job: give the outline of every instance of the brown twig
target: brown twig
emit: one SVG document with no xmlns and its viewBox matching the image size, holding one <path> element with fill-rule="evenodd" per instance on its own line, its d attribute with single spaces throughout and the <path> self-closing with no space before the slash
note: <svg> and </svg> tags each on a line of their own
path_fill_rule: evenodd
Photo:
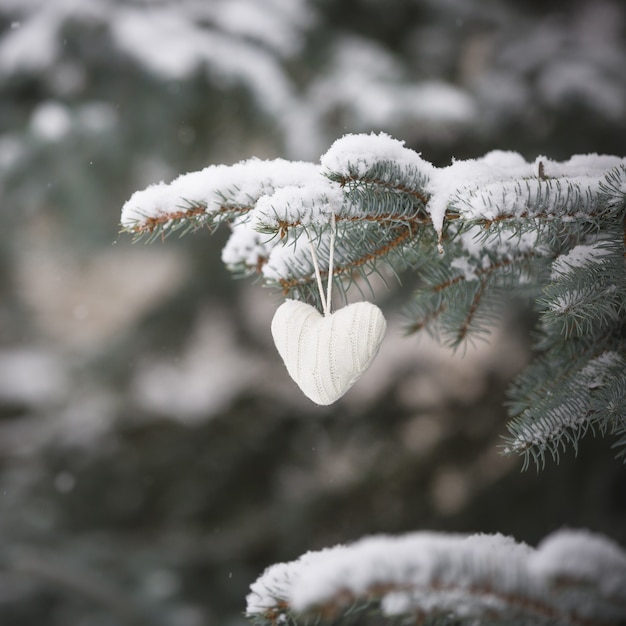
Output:
<svg viewBox="0 0 626 626">
<path fill-rule="evenodd" d="M 475 294 L 465 319 L 458 332 L 457 339 L 459 343 L 467 336 L 468 331 L 479 305 L 486 287 L 487 282 L 484 278 L 480 283 L 479 287 Z"/>
<path fill-rule="evenodd" d="M 172 212 L 164 212 L 154 216 L 146 218 L 143 222 L 138 223 L 128 230 L 138 235 L 153 233 L 156 229 L 170 223 L 191 219 L 208 215 L 207 210 L 207 205 L 203 203 L 195 203 L 188 209 L 182 209 Z M 229 213 L 242 214 L 250 211 L 252 207 L 248 206 L 220 206 L 215 213 L 218 214 Z"/>
<path fill-rule="evenodd" d="M 441 304 L 438 308 L 427 315 L 420 320 L 412 324 L 408 328 L 408 333 L 414 333 L 418 332 L 427 326 L 431 322 L 442 314 L 447 308 L 445 304 Z"/>
<path fill-rule="evenodd" d="M 384 256 L 403 243 L 410 237 L 412 232 L 410 228 L 398 228 L 399 234 L 394 238 L 372 252 L 341 266 L 334 267 L 333 276 L 339 276 L 351 272 L 367 263 Z M 306 276 L 290 279 L 280 279 L 279 283 L 285 295 L 294 288 L 298 286 L 307 284 L 315 280 L 314 273 Z M 321 276 L 327 276 L 328 272 L 321 271 Z"/>
<path fill-rule="evenodd" d="M 382 179 L 377 179 L 373 177 L 360 177 L 355 175 L 353 176 L 342 176 L 338 181 L 342 187 L 354 182 L 358 182 L 368 184 L 389 188 L 395 191 L 409 195 L 414 197 L 424 204 L 428 203 L 429 196 L 403 185 L 398 185 Z"/>
</svg>

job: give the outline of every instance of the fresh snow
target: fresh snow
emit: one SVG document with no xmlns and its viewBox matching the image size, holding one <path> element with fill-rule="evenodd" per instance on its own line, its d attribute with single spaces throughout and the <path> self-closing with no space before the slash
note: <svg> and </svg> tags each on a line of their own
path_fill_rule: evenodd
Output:
<svg viewBox="0 0 626 626">
<path fill-rule="evenodd" d="M 298 195 L 304 204 L 322 188 L 327 195 L 333 195 L 332 205 L 338 207 L 342 204 L 323 176 L 330 172 L 347 176 L 364 176 L 379 164 L 393 163 L 397 168 L 421 173 L 426 181 L 424 192 L 430 196 L 427 207 L 436 230 L 441 232 L 446 211 L 452 204 L 461 211 L 465 219 L 492 219 L 504 213 L 518 214 L 528 210 L 527 196 L 519 193 L 520 189 L 539 199 L 547 183 L 538 177 L 540 162 L 544 169 L 544 175 L 561 186 L 597 186 L 599 177 L 610 168 L 626 163 L 626 159 L 602 155 L 577 155 L 562 164 L 540 157 L 530 164 L 515 152 L 493 151 L 480 158 L 456 161 L 447 167 L 437 168 L 422 159 L 418 153 L 406 147 L 404 142 L 382 134 L 347 135 L 335 141 L 329 150 L 321 157 L 319 166 L 309 163 L 282 160 L 266 161 L 252 159 L 229 166 L 210 166 L 201 171 L 182 175 L 170 184 L 160 183 L 136 194 L 124 205 L 121 224 L 129 228 L 145 219 L 179 211 L 186 200 L 207 205 L 207 212 L 215 211 L 221 203 L 217 192 L 233 194 L 229 199 L 230 204 L 246 205 L 261 199 L 261 213 L 270 213 L 280 206 L 283 212 L 288 206 L 293 216 L 297 211 Z M 311 185 L 311 194 L 302 190 L 277 192 L 280 187 L 299 188 Z M 269 201 L 262 196 L 275 193 L 276 197 Z M 312 221 L 318 221 L 319 213 L 313 212 Z M 563 201 L 572 204 L 578 197 Z"/>
<path fill-rule="evenodd" d="M 299 613 L 324 607 L 347 607 L 360 598 L 364 601 L 373 595 L 381 601 L 381 610 L 386 615 L 447 611 L 465 617 L 478 619 L 493 610 L 515 610 L 525 602 L 531 612 L 538 606 L 545 607 L 545 613 L 614 619 L 625 617 L 626 607 L 618 602 L 626 587 L 626 554 L 618 545 L 603 537 L 586 531 L 561 530 L 551 535 L 535 549 L 500 534 L 459 535 L 429 532 L 419 532 L 398 536 L 370 536 L 354 543 L 305 554 L 295 561 L 270 566 L 252 585 L 247 600 L 247 615 L 264 615 L 279 619 L 289 611 Z M 550 593 L 557 586 L 561 593 Z M 519 600 L 509 606 L 512 597 Z"/>
<path fill-rule="evenodd" d="M 492 260 L 487 252 L 494 253 L 499 258 L 512 258 L 528 252 L 532 250 L 535 254 L 541 254 L 543 250 L 537 246 L 538 233 L 533 231 L 526 232 L 515 237 L 513 247 L 509 239 L 500 237 L 497 232 L 492 236 L 485 238 L 484 231 L 481 226 L 473 226 L 458 236 L 464 254 L 452 259 L 449 265 L 459 271 L 465 280 L 470 281 L 479 280 L 478 269 L 486 269 L 492 264 Z"/>
<path fill-rule="evenodd" d="M 601 241 L 591 245 L 577 245 L 569 252 L 560 256 L 553 262 L 551 276 L 552 280 L 555 280 L 561 276 L 565 275 L 577 268 L 581 268 L 597 262 L 600 259 L 610 254 L 610 250 L 603 246 Z"/>
<path fill-rule="evenodd" d="M 310 274 L 313 270 L 313 265 L 310 248 L 308 244 L 308 237 L 304 236 L 289 240 L 281 245 L 274 245 L 269 253 L 267 261 L 262 269 L 262 275 L 265 280 L 273 283 L 277 283 L 282 279 L 287 279 L 293 274 L 296 269 L 300 270 L 302 274 Z"/>
<path fill-rule="evenodd" d="M 624 360 L 617 352 L 612 351 L 608 351 L 601 354 L 597 357 L 591 360 L 581 371 L 579 377 L 581 384 L 586 386 L 587 388 L 592 389 L 602 386 L 605 382 L 606 377 L 615 367 L 621 367 L 626 370 Z"/>
<path fill-rule="evenodd" d="M 607 171 L 621 164 L 626 165 L 626 159 L 599 154 L 577 155 L 562 163 L 541 156 L 529 163 L 517 152 L 494 150 L 479 158 L 455 161 L 445 168 L 434 167 L 404 143 L 384 133 L 347 134 L 335 141 L 317 164 L 298 161 L 249 159 L 230 166 L 212 165 L 203 170 L 182 175 L 168 184 L 162 182 L 135 193 L 123 206 L 121 223 L 130 230 L 141 230 L 141 225 L 158 223 L 167 229 L 170 221 L 183 218 L 187 211 L 204 207 L 208 215 L 225 208 L 241 209 L 241 216 L 236 218 L 232 234 L 223 255 L 226 265 L 261 269 L 266 280 L 275 282 L 291 277 L 294 267 L 309 268 L 308 249 L 290 237 L 272 237 L 276 232 L 284 236 L 283 225 L 297 225 L 300 232 L 308 227 L 317 234 L 329 223 L 331 215 L 358 220 L 364 211 L 339 184 L 328 179 L 330 173 L 349 178 L 386 175 L 385 184 L 415 191 L 428 198 L 425 209 L 430 215 L 434 229 L 441 234 L 448 210 L 456 211 L 465 221 L 495 220 L 502 215 L 532 217 L 533 212 L 551 211 L 567 220 L 574 214 L 584 214 L 596 200 L 600 183 Z M 477 237 L 477 231 L 471 230 L 462 236 L 462 245 L 468 256 L 450 261 L 467 280 L 476 280 L 477 270 L 490 261 L 485 255 L 486 248 L 505 256 L 510 248 L 518 253 L 535 247 L 534 235 L 506 239 Z M 602 252 L 589 246 L 579 246 L 554 265 L 554 272 L 597 258 Z M 255 231 L 271 234 L 259 236 Z"/>
<path fill-rule="evenodd" d="M 223 263 L 229 267 L 234 268 L 243 263 L 246 267 L 254 267 L 258 265 L 260 261 L 267 259 L 273 246 L 271 235 L 260 233 L 249 226 L 248 222 L 243 220 L 233 223 L 231 236 L 222 250 L 221 258 Z"/>
<path fill-rule="evenodd" d="M 568 206 L 578 204 L 579 198 L 575 192 L 576 186 L 587 187 L 597 187 L 600 178 L 608 170 L 620 164 L 626 164 L 626 159 L 605 155 L 576 155 L 564 162 L 557 162 L 540 156 L 533 162 L 527 162 L 516 152 L 496 150 L 488 153 L 481 158 L 455 161 L 449 166 L 434 170 L 426 189 L 432 194 L 428 206 L 435 228 L 441 229 L 446 211 L 452 203 L 467 220 L 478 219 L 493 219 L 502 214 L 520 215 L 529 211 L 528 197 L 542 198 L 548 187 L 570 189 L 570 194 L 564 193 L 557 209 L 562 209 L 564 204 Z M 540 163 L 547 181 L 539 178 Z"/>
<path fill-rule="evenodd" d="M 572 530 L 552 534 L 541 542 L 529 565 L 531 573 L 548 580 L 569 579 L 575 581 L 582 587 L 595 587 L 599 593 L 626 602 L 626 552 L 609 538 L 583 530 Z"/>
<path fill-rule="evenodd" d="M 424 160 L 414 151 L 405 147 L 405 142 L 395 139 L 384 133 L 379 134 L 348 134 L 336 140 L 328 151 L 322 156 L 320 161 L 323 169 L 329 172 L 334 172 L 347 175 L 354 173 L 358 175 L 364 175 L 376 164 L 390 160 L 401 167 L 413 167 L 428 174 L 433 170 L 433 166 Z"/>
<path fill-rule="evenodd" d="M 277 229 L 282 221 L 291 224 L 329 224 L 332 214 L 338 215 L 343 211 L 344 197 L 341 187 L 321 177 L 315 182 L 305 187 L 291 185 L 277 189 L 274 193 L 261 197 L 257 203 L 255 210 L 251 218 L 253 225 L 257 224 L 259 228 L 268 227 Z"/>
<path fill-rule="evenodd" d="M 217 212 L 226 202 L 231 206 L 252 207 L 260 197 L 273 192 L 277 188 L 315 183 L 319 180 L 318 167 L 310 163 L 278 159 L 274 160 L 261 160 L 253 158 L 231 166 L 221 165 L 212 165 L 200 171 L 183 174 L 168 184 L 161 182 L 134 193 L 123 206 L 121 224 L 128 229 L 144 223 L 151 218 L 158 218 L 188 210 L 189 204 L 206 206 L 206 213 Z"/>
</svg>

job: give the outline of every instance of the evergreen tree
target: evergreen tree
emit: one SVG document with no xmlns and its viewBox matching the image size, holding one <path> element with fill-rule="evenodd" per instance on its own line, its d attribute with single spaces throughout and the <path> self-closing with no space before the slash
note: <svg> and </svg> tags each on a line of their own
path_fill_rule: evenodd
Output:
<svg viewBox="0 0 626 626">
<path fill-rule="evenodd" d="M 407 338 L 380 380 L 324 410 L 291 394 L 288 376 L 254 323 L 266 312 L 250 306 L 281 297 L 280 272 L 263 280 L 275 287 L 274 294 L 224 279 L 217 247 L 202 235 L 150 249 L 116 237 L 118 207 L 131 191 L 209 163 L 232 163 L 248 155 L 312 160 L 343 134 L 384 130 L 423 154 L 429 188 L 452 155 L 464 160 L 504 146 L 531 159 L 540 152 L 562 161 L 577 153 L 622 154 L 626 129 L 625 14 L 621 0 L 516 3 L 504 0 L 175 0 L 0 0 L 0 193 L 4 210 L 0 241 L 0 561 L 2 568 L 0 623 L 15 626 L 84 624 L 190 626 L 242 623 L 248 585 L 268 563 L 292 559 L 305 550 L 380 532 L 397 533 L 422 528 L 501 531 L 538 546 L 535 550 L 494 535 L 486 537 L 420 534 L 380 539 L 381 557 L 370 540 L 335 550 L 339 570 L 320 561 L 319 576 L 302 568 L 308 557 L 269 569 L 254 586 L 246 607 L 250 618 L 259 621 L 325 617 L 365 622 L 384 611 L 391 622 L 405 609 L 410 621 L 547 621 L 578 624 L 623 622 L 621 554 L 615 543 L 587 533 L 559 533 L 537 542 L 560 525 L 588 526 L 626 543 L 625 473 L 600 440 L 586 437 L 578 460 L 570 452 L 540 474 L 520 473 L 516 456 L 498 456 L 494 440 L 504 429 L 500 398 L 503 385 L 527 354 L 524 340 L 472 350 L 471 390 L 456 359 L 427 340 L 415 349 Z M 388 316 L 406 288 L 430 286 L 408 239 L 349 272 L 337 252 L 335 288 L 349 299 L 374 299 Z M 432 266 L 472 283 L 488 275 L 468 251 L 475 243 L 445 219 L 439 255 L 428 201 L 424 205 L 420 255 L 430 250 Z M 239 228 L 224 257 L 240 272 L 263 278 L 270 266 L 254 255 L 258 232 Z M 328 262 L 332 228 L 327 211 L 316 228 L 307 227 L 323 273 Z M 289 227 L 273 244 L 302 245 L 303 276 L 315 274 L 307 236 Z M 468 340 L 460 340 L 443 312 L 424 329 L 463 350 Z M 285 293 L 321 308 L 320 289 L 309 281 Z M 594 240 L 591 231 L 565 260 L 581 272 Z M 560 166 L 542 158 L 531 163 L 521 178 L 553 177 Z M 330 194 L 319 167 L 302 166 L 297 178 Z M 535 300 L 541 282 L 524 281 L 508 293 Z M 593 401 L 602 404 L 605 392 L 588 383 L 596 365 L 580 373 Z M 406 284 L 403 290 L 384 292 L 372 270 L 393 286 L 395 271 Z M 416 205 L 394 199 L 414 232 Z M 410 331 L 421 305 L 406 299 L 406 326 Z M 538 384 L 516 411 L 548 397 Z M 474 320 L 491 327 L 485 292 Z M 293 581 L 300 575 L 316 596 L 304 601 Z M 371 219 L 370 229 L 393 243 L 382 222 Z M 488 287 L 504 306 L 508 297 L 493 280 Z M 337 219 L 338 251 L 348 224 Z M 431 566 L 450 582 L 447 597 Z M 372 572 L 384 566 L 391 575 L 373 581 Z M 560 268 L 546 258 L 543 278 Z M 615 311 L 610 297 L 593 305 Z M 420 589 L 434 602 L 421 607 Z M 265 235 L 255 251 L 267 254 Z M 594 420 L 594 433 L 611 430 Z M 294 181 L 290 172 L 272 186 Z M 211 242 L 227 238 L 224 226 Z M 346 588 L 337 595 L 337 574 Z M 537 257 L 527 269 L 541 270 Z"/>
<path fill-rule="evenodd" d="M 547 455 L 557 459 L 561 450 L 590 431 L 615 435 L 618 455 L 625 456 L 626 432 L 626 274 L 625 269 L 626 159 L 595 154 L 574 156 L 564 163 L 541 157 L 528 164 L 518 153 L 495 151 L 475 160 L 458 161 L 438 169 L 388 135 L 349 135 L 337 140 L 317 165 L 301 162 L 248 160 L 232 166 L 214 166 L 136 192 L 123 207 L 122 226 L 137 236 L 153 239 L 231 223 L 232 232 L 221 257 L 235 274 L 256 275 L 296 300 L 313 303 L 330 319 L 331 289 L 336 283 L 347 302 L 351 287 L 364 294 L 371 274 L 418 272 L 421 283 L 407 308 L 408 331 L 426 330 L 455 349 L 478 334 L 489 332 L 506 298 L 524 296 L 534 299 L 538 314 L 536 358 L 512 386 L 510 433 L 504 453 L 522 453 L 526 467 L 531 459 L 543 467 Z M 247 613 L 274 624 L 313 614 L 344 619 L 372 603 L 387 616 L 417 615 L 427 623 L 472 623 L 489 618 L 490 623 L 617 623 L 626 616 L 626 557 L 620 549 L 584 535 L 557 535 L 535 553 L 496 537 L 375 539 L 358 545 L 305 556 L 294 564 L 278 564 L 254 585 Z M 310 393 L 302 382 L 322 352 L 333 352 L 340 337 L 316 335 L 310 353 L 297 352 L 314 326 L 307 308 L 302 323 L 291 314 L 277 322 L 289 328 L 285 354 L 276 340 L 289 372 L 310 398 L 329 403 L 326 392 Z M 363 339 L 368 329 L 357 320 L 345 333 Z M 329 360 L 329 367 L 341 371 L 341 354 Z M 327 385 L 319 371 L 314 381 L 319 388 Z M 589 587 L 589 595 L 581 596 L 580 586 Z"/>
</svg>

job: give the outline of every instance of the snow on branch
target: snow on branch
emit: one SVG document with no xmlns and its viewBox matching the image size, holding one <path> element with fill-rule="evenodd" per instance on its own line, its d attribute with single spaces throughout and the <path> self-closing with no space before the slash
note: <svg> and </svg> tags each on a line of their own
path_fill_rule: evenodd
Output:
<svg viewBox="0 0 626 626">
<path fill-rule="evenodd" d="M 600 187 L 606 173 L 619 165 L 626 166 L 626 160 L 618 157 L 593 154 L 572 156 L 568 161 L 558 163 L 541 156 L 529 164 L 518 154 L 513 152 L 493 151 L 479 159 L 455 162 L 442 170 L 435 183 L 437 187 L 455 188 L 455 181 L 462 181 L 450 199 L 448 209 L 455 209 L 466 220 L 476 220 L 495 221 L 504 219 L 547 218 L 557 219 L 562 218 L 570 219 L 594 216 L 603 204 L 600 197 Z"/>
<path fill-rule="evenodd" d="M 590 431 L 617 435 L 619 446 L 626 446 L 626 386 L 622 369 L 626 354 L 624 319 L 626 315 L 625 219 L 626 211 L 626 158 L 595 154 L 577 155 L 562 163 L 540 156 L 530 163 L 516 152 L 492 151 L 479 158 L 454 161 L 447 167 L 436 168 L 402 142 L 384 134 L 345 135 L 332 145 L 318 164 L 280 160 L 266 161 L 251 159 L 231 166 L 217 165 L 135 193 L 122 208 L 122 226 L 137 237 L 156 238 L 228 222 L 232 231 L 221 257 L 231 272 L 259 276 L 267 285 L 279 288 L 285 296 L 320 305 L 316 276 L 326 281 L 332 263 L 333 283 L 343 295 L 355 285 L 360 291 L 374 272 L 384 277 L 410 268 L 420 280 L 407 309 L 407 330 L 425 330 L 455 349 L 476 335 L 490 333 L 504 307 L 521 298 L 535 301 L 539 315 L 539 355 L 512 386 L 508 445 L 505 452 L 517 452 L 541 466 L 549 454 L 556 459 L 567 444 L 576 448 L 580 437 Z M 616 355 L 600 384 L 588 385 L 586 374 L 603 354 Z"/>
<path fill-rule="evenodd" d="M 401 536 L 372 536 L 350 544 L 305 554 L 295 561 L 270 566 L 252 585 L 247 600 L 247 615 L 262 624 L 307 623 L 311 619 L 335 619 L 360 610 L 375 610 L 390 618 L 406 617 L 426 623 L 466 625 L 487 622 L 494 624 L 532 624 L 586 626 L 620 624 L 626 617 L 626 552 L 607 538 L 585 531 L 562 530 L 547 537 L 536 549 L 499 534 L 458 535 L 429 532 L 418 532 Z"/>
<path fill-rule="evenodd" d="M 309 163 L 288 161 L 280 159 L 266 161 L 253 158 L 231 166 L 221 165 L 212 165 L 200 171 L 181 175 L 169 184 L 163 182 L 150 186 L 144 190 L 135 192 L 122 208 L 121 223 L 122 227 L 137 236 L 150 235 L 156 232 L 165 235 L 188 222 L 211 226 L 220 222 L 235 219 L 253 208 L 259 198 L 273 193 L 275 189 L 289 185 L 302 186 L 318 180 L 319 167 Z"/>
<path fill-rule="evenodd" d="M 348 204 L 354 205 L 365 196 L 350 197 L 349 190 L 363 189 L 386 190 L 400 196 L 407 195 L 417 204 L 424 205 L 432 225 L 440 232 L 446 218 L 488 222 L 498 219 L 545 215 L 557 218 L 572 218 L 593 212 L 598 203 L 598 193 L 615 194 L 616 181 L 626 170 L 626 159 L 600 155 L 578 155 L 561 164 L 540 156 L 530 164 L 515 152 L 493 151 L 481 158 L 455 161 L 449 167 L 435 168 L 403 143 L 382 133 L 377 135 L 347 135 L 337 140 L 321 158 L 321 165 L 281 160 L 266 161 L 252 159 L 229 166 L 210 166 L 201 171 L 183 175 L 169 184 L 161 183 L 134 194 L 122 209 L 122 226 L 132 232 L 140 234 L 188 217 L 195 217 L 201 207 L 209 215 L 225 211 L 231 219 L 237 216 L 227 209 L 253 209 L 260 198 L 273 195 L 280 188 L 311 188 L 311 194 L 331 180 L 346 188 Z M 257 209 L 262 218 L 275 203 L 265 200 Z M 602 175 L 617 167 L 610 181 Z M 301 200 L 306 203 L 306 194 L 301 194 Z M 292 198 L 290 204 L 295 207 L 296 199 Z M 313 222 L 320 216 L 312 214 Z"/>
<path fill-rule="evenodd" d="M 233 223 L 233 231 L 223 256 L 230 270 L 246 273 L 260 273 L 268 284 L 279 285 L 286 294 L 294 290 L 305 296 L 312 294 L 313 277 L 306 247 L 293 243 L 301 233 L 316 238 L 322 248 L 327 245 L 331 212 L 344 224 L 335 274 L 351 278 L 355 270 L 366 277 L 381 259 L 402 259 L 425 236 L 430 246 L 434 235 L 442 240 L 446 226 L 457 223 L 456 231 L 448 229 L 448 241 L 472 225 L 486 226 L 508 221 L 516 223 L 527 218 L 562 221 L 596 217 L 602 200 L 612 195 L 619 201 L 626 160 L 608 156 L 580 155 L 560 164 L 541 156 L 531 164 L 514 152 L 493 151 L 481 158 L 453 162 L 450 166 L 437 169 L 399 141 L 383 133 L 343 136 L 321 158 L 319 165 L 281 160 L 266 161 L 252 159 L 229 166 L 211 166 L 201 171 L 182 175 L 169 184 L 161 183 L 134 194 L 122 208 L 122 227 L 138 236 L 160 237 L 177 231 L 182 234 L 200 227 L 213 228 L 225 221 Z M 614 168 L 611 179 L 603 174 Z"/>
</svg>

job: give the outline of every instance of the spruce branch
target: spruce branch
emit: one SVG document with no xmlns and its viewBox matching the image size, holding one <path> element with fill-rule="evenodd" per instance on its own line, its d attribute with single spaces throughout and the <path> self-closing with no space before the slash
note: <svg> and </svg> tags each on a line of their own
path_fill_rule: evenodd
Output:
<svg viewBox="0 0 626 626">
<path fill-rule="evenodd" d="M 604 232 L 602 238 L 590 244 L 578 244 L 567 254 L 560 256 L 553 265 L 550 282 L 544 288 L 541 297 L 536 301 L 543 312 L 543 320 L 547 328 L 565 338 L 603 332 L 605 328 L 613 324 L 626 314 L 624 294 L 624 247 L 621 240 L 621 233 L 609 237 L 610 233 Z"/>
<path fill-rule="evenodd" d="M 471 334 L 481 334 L 490 330 L 499 311 L 507 300 L 506 293 L 519 297 L 523 293 L 520 283 L 529 289 L 530 277 L 536 277 L 546 270 L 548 260 L 542 248 L 518 248 L 499 256 L 494 250 L 481 257 L 463 257 L 462 264 L 442 258 L 422 268 L 421 276 L 424 286 L 416 291 L 408 310 L 408 316 L 412 321 L 408 327 L 409 333 L 426 328 L 431 335 L 441 338 L 448 346 L 457 347 Z"/>
<path fill-rule="evenodd" d="M 305 554 L 295 561 L 273 565 L 252 585 L 247 601 L 247 614 L 255 623 L 273 626 L 284 622 L 295 625 L 319 621 L 334 623 L 349 621 L 354 614 L 363 619 L 368 613 L 381 614 L 385 620 L 425 624 L 466 625 L 477 623 L 590 626 L 618 625 L 626 616 L 626 554 L 620 547 L 603 537 L 582 531 L 561 531 L 547 537 L 536 549 L 501 535 L 455 535 L 421 532 L 406 535 L 368 537 L 354 543 Z"/>
<path fill-rule="evenodd" d="M 333 270 L 333 276 L 352 282 L 356 275 L 366 280 L 370 274 L 377 271 L 377 263 L 381 258 L 388 257 L 411 237 L 411 230 L 405 227 L 397 227 L 387 230 L 385 238 L 373 245 L 371 240 L 364 240 L 358 249 L 359 255 L 337 255 Z M 278 282 L 285 296 L 296 292 L 306 298 L 316 297 L 315 274 L 311 263 L 292 268 L 292 275 L 290 279 L 280 278 Z M 329 252 L 326 243 L 319 245 L 321 256 L 325 261 L 325 269 L 320 271 L 322 278 L 327 278 Z"/>
<path fill-rule="evenodd" d="M 251 210 L 252 206 L 230 206 L 223 204 L 212 214 L 207 213 L 207 204 L 199 201 L 187 201 L 186 204 L 168 212 L 162 212 L 152 216 L 147 216 L 124 227 L 125 231 L 131 233 L 136 241 L 143 240 L 150 243 L 157 239 L 163 240 L 173 234 L 182 236 L 205 228 L 211 233 L 223 222 L 230 222 Z"/>
<path fill-rule="evenodd" d="M 626 368 L 626 359 L 620 354 L 608 351 L 584 357 L 579 354 L 571 355 L 572 350 L 562 351 L 561 359 L 556 359 L 554 353 L 548 353 L 519 377 L 511 392 L 517 399 L 517 403 L 512 409 L 513 419 L 506 425 L 511 435 L 507 440 L 506 453 L 518 452 L 524 455 L 524 468 L 533 460 L 538 467 L 544 467 L 547 455 L 558 461 L 559 455 L 568 445 L 577 450 L 579 439 L 589 431 L 598 431 L 602 433 L 618 429 L 625 416 L 617 413 L 625 404 L 619 400 L 624 393 L 624 372 Z"/>
<path fill-rule="evenodd" d="M 234 220 L 249 212 L 259 199 L 286 185 L 306 185 L 319 177 L 319 167 L 309 163 L 292 162 L 279 159 L 268 161 L 250 159 L 231 166 L 221 165 L 208 167 L 200 171 L 181 175 L 169 184 L 161 182 L 136 193 L 123 205 L 121 220 L 122 229 L 139 238 L 145 234 L 159 236 L 180 223 L 199 221 L 211 229 L 223 222 Z"/>
<path fill-rule="evenodd" d="M 565 445 L 576 447 L 581 436 L 590 431 L 616 435 L 623 446 L 625 380 L 607 374 L 604 384 L 592 389 L 585 385 L 586 368 L 607 353 L 626 359 L 624 320 L 626 313 L 626 159 L 595 154 L 577 155 L 562 163 L 542 157 L 530 163 L 513 152 L 493 151 L 480 158 L 436 168 L 391 136 L 350 134 L 336 141 L 320 160 L 320 164 L 250 160 L 230 166 L 214 166 L 135 193 L 122 209 L 122 227 L 149 240 L 229 223 L 232 231 L 221 257 L 235 274 L 254 276 L 286 295 L 320 305 L 310 246 L 315 247 L 321 278 L 328 278 L 332 219 L 336 225 L 333 282 L 345 298 L 352 287 L 362 291 L 371 276 L 411 271 L 420 283 L 406 310 L 408 332 L 425 330 L 455 348 L 493 328 L 504 308 L 522 297 L 535 302 L 540 319 L 540 340 L 536 343 L 537 359 L 512 387 L 509 452 L 515 451 L 543 466 L 546 456 L 557 458 Z"/>
</svg>

